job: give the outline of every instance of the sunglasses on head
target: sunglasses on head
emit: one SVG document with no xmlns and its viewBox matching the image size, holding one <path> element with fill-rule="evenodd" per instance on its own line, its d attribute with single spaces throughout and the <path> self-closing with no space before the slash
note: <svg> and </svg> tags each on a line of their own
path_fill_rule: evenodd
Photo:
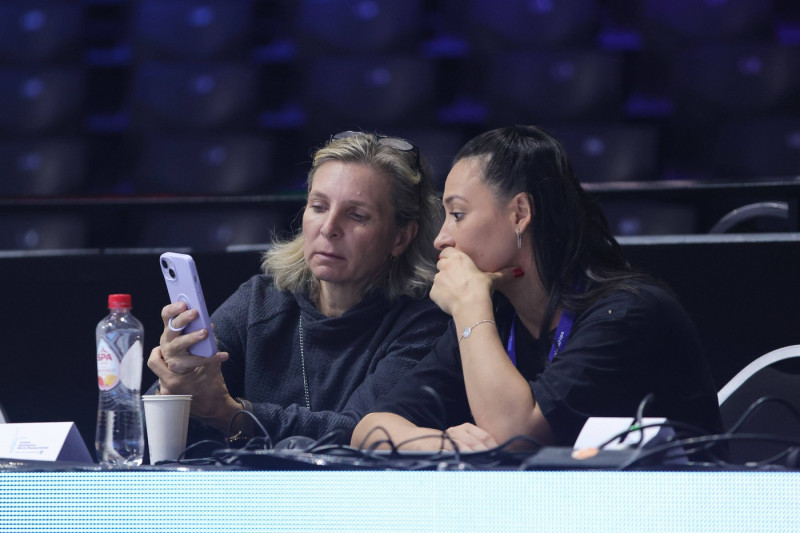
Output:
<svg viewBox="0 0 800 533">
<path fill-rule="evenodd" d="M 417 173 L 420 169 L 420 157 L 418 147 L 409 141 L 403 138 L 353 131 L 344 131 L 334 135 L 332 139 L 336 140 L 354 137 L 361 135 L 371 135 L 377 138 L 378 143 L 385 146 L 389 146 L 403 152 L 412 152 L 415 157 L 415 164 L 414 168 Z"/>
</svg>

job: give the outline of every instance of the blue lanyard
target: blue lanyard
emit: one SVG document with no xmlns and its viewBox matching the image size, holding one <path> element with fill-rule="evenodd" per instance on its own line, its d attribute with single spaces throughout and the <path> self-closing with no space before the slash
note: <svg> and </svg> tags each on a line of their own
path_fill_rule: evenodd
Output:
<svg viewBox="0 0 800 533">
<path fill-rule="evenodd" d="M 557 327 L 555 336 L 549 355 L 549 361 L 552 362 L 554 358 L 560 351 L 566 343 L 570 335 L 573 324 L 574 324 L 575 316 L 573 312 L 567 310 L 563 310 Z"/>
<path fill-rule="evenodd" d="M 549 355 L 549 362 L 552 362 L 555 356 L 559 353 L 566 343 L 570 335 L 575 319 L 575 313 L 563 309 L 556 331 Z M 512 319 L 511 329 L 507 345 L 507 353 L 513 364 L 517 366 L 515 333 L 516 317 L 516 313 Z"/>
</svg>

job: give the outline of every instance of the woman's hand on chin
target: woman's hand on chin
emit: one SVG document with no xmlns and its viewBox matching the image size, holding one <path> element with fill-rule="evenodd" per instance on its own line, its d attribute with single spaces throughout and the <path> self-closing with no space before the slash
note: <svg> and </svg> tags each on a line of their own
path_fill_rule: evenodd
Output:
<svg viewBox="0 0 800 533">
<path fill-rule="evenodd" d="M 485 298 L 490 299 L 492 282 L 489 275 L 479 270 L 470 257 L 464 253 L 453 248 L 446 248 L 440 253 L 437 265 L 439 272 L 435 275 L 433 285 L 430 292 L 431 299 L 445 312 L 452 316 L 460 308 L 471 305 L 475 302 Z"/>
<path fill-rule="evenodd" d="M 439 271 L 436 275 L 430 294 L 431 299 L 444 311 L 452 316 L 461 308 L 473 306 L 484 299 L 490 300 L 492 290 L 505 286 L 522 275 L 522 269 L 515 267 L 508 267 L 496 272 L 484 272 L 479 269 L 468 255 L 454 248 L 448 247 L 441 251 L 437 265 Z"/>
</svg>

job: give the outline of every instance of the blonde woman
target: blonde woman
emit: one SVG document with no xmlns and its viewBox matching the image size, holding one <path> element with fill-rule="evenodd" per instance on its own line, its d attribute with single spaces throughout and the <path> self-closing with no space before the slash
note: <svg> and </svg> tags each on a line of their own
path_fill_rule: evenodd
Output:
<svg viewBox="0 0 800 533">
<path fill-rule="evenodd" d="M 181 335 L 167 326 L 171 318 L 174 330 L 195 319 L 195 311 L 180 303 L 165 306 L 161 314 L 165 326 L 159 346 L 152 351 L 148 364 L 158 377 L 161 394 L 192 394 L 192 419 L 224 434 L 232 417 L 242 408 L 253 412 L 274 442 L 296 435 L 318 438 L 336 429 L 346 443 L 356 423 L 389 388 L 425 354 L 446 327 L 446 317 L 427 297 L 436 270 L 433 243 L 442 210 L 432 185 L 430 172 L 414 145 L 403 139 L 358 132 L 343 132 L 316 151 L 308 177 L 308 193 L 300 230 L 292 240 L 275 243 L 263 258 L 263 273 L 247 281 L 211 315 L 215 330 Z M 216 334 L 221 351 L 207 360 L 187 354 L 189 347 L 210 334 Z M 234 427 L 250 434 L 246 422 Z"/>
</svg>

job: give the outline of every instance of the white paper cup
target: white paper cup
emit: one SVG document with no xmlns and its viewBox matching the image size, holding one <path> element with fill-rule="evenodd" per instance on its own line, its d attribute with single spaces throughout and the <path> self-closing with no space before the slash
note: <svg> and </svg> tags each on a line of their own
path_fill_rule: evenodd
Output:
<svg viewBox="0 0 800 533">
<path fill-rule="evenodd" d="M 184 450 L 186 445 L 192 395 L 143 395 L 142 399 L 144 407 L 150 463 L 152 465 L 160 461 L 175 461 Z"/>
</svg>

